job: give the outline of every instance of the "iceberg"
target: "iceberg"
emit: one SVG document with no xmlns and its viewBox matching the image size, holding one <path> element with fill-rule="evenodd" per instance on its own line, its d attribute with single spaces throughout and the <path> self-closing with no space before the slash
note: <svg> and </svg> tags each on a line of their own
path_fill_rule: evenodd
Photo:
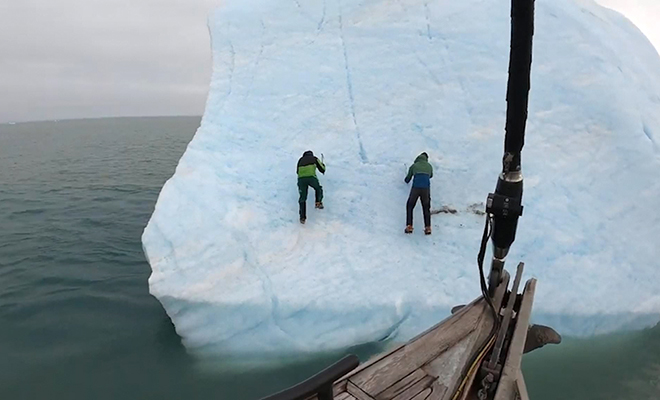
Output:
<svg viewBox="0 0 660 400">
<path fill-rule="evenodd" d="M 362 343 L 407 340 L 449 315 L 451 308 L 480 296 L 476 259 L 484 223 L 483 202 L 494 186 L 501 167 L 510 30 L 509 5 L 498 0 L 390 0 L 228 0 L 209 17 L 213 57 L 213 74 L 203 119 L 171 178 L 164 185 L 141 240 L 150 266 L 149 291 L 161 302 L 186 347 L 194 354 L 219 355 L 256 360 L 337 350 Z M 648 327 L 660 321 L 660 213 L 657 208 L 660 191 L 660 56 L 637 28 L 624 17 L 589 0 L 538 0 L 527 139 L 523 157 L 525 211 L 507 265 L 525 260 L 527 276 L 539 279 L 533 322 L 551 325 L 563 335 L 581 336 Z M 408 165 L 424 150 L 436 171 L 432 183 L 432 208 L 453 207 L 458 213 L 432 216 L 433 236 L 423 236 L 420 206 L 415 209 L 415 234 L 404 235 L 405 204 L 409 188 L 403 181 Z M 325 190 L 325 210 L 309 210 L 307 224 L 299 225 L 295 165 L 304 150 L 323 154 L 328 171 L 319 178 Z"/>
<path fill-rule="evenodd" d="M 660 52 L 660 30 L 657 29 L 657 22 L 660 17 L 660 3 L 655 0 L 596 0 L 597 4 L 610 8 L 619 12 L 629 19 L 645 34 L 656 49 Z"/>
</svg>

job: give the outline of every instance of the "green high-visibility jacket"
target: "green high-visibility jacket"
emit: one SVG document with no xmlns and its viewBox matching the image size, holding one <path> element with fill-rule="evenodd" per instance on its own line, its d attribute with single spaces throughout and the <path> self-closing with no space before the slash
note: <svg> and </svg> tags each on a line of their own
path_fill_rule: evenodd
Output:
<svg viewBox="0 0 660 400">
<path fill-rule="evenodd" d="M 306 151 L 303 155 L 299 160 L 297 166 L 297 172 L 298 178 L 312 177 L 316 177 L 316 171 L 317 169 L 324 174 L 326 170 L 326 168 L 323 162 L 313 155 L 312 151 Z"/>
</svg>

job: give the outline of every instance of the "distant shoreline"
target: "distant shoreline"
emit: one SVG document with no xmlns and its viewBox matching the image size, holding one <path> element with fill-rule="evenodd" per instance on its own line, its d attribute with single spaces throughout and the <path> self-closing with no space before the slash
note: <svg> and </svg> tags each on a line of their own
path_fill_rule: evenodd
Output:
<svg viewBox="0 0 660 400">
<path fill-rule="evenodd" d="M 44 120 L 15 121 L 8 121 L 0 122 L 0 126 L 6 125 L 10 126 L 26 124 L 43 123 L 73 122 L 76 121 L 95 121 L 115 119 L 152 119 L 175 118 L 197 118 L 201 119 L 203 115 L 156 115 L 154 116 L 112 116 L 98 117 L 76 118 L 68 118 Z"/>
</svg>

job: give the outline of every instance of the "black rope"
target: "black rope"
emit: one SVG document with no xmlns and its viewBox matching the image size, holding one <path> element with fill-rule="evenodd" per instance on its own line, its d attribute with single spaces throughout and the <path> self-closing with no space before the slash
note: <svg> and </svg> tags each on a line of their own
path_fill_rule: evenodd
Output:
<svg viewBox="0 0 660 400">
<path fill-rule="evenodd" d="M 480 250 L 477 257 L 480 279 L 480 284 L 483 297 L 487 303 L 493 315 L 493 325 L 489 335 L 480 348 L 479 354 L 487 345 L 491 338 L 497 334 L 501 324 L 500 316 L 498 310 L 496 310 L 486 284 L 483 267 L 483 264 L 488 241 L 492 233 L 492 216 L 487 215 Z"/>
<path fill-rule="evenodd" d="M 493 313 L 493 316 L 497 322 L 498 319 L 498 314 L 492 302 L 492 300 L 489 294 L 484 274 L 483 264 L 488 241 L 492 233 L 492 217 L 489 215 L 487 215 L 483 234 L 479 253 L 477 258 L 479 270 L 480 283 L 482 294 L 485 300 L 489 306 Z"/>
</svg>

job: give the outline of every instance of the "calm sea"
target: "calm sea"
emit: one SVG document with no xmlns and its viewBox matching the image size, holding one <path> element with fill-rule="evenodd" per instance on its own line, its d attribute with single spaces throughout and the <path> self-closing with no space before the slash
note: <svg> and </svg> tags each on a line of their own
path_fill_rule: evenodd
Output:
<svg viewBox="0 0 660 400">
<path fill-rule="evenodd" d="M 198 117 L 176 117 L 168 118 L 118 118 L 0 125 L 0 399 L 255 399 L 299 381 L 333 361 L 329 355 L 302 365 L 267 371 L 231 371 L 208 368 L 187 354 L 163 308 L 148 292 L 149 267 L 142 252 L 140 238 L 162 186 L 170 176 L 200 122 Z M 561 346 L 547 347 L 525 356 L 524 370 L 532 399 L 660 399 L 660 327 L 643 331 L 581 340 L 566 338 Z"/>
</svg>

